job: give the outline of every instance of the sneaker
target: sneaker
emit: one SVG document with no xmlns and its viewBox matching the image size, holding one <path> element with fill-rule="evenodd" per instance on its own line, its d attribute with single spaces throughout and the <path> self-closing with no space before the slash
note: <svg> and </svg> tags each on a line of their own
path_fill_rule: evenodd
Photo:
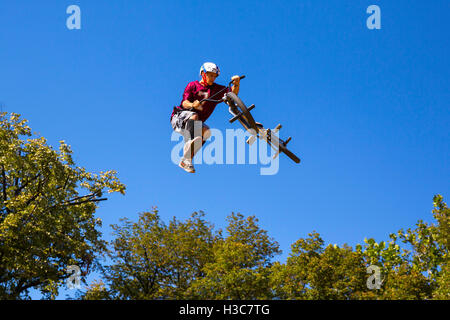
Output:
<svg viewBox="0 0 450 320">
<path fill-rule="evenodd" d="M 190 173 L 195 173 L 195 170 L 192 164 L 192 162 L 187 159 L 183 158 L 183 160 L 182 158 L 179 164 L 179 168 L 180 167 L 186 171 Z"/>
</svg>

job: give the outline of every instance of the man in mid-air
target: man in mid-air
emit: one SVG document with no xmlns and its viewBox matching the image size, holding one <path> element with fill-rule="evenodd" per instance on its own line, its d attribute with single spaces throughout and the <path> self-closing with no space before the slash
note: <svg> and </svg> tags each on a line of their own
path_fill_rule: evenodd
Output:
<svg viewBox="0 0 450 320">
<path fill-rule="evenodd" d="M 201 81 L 197 80 L 189 83 L 185 88 L 182 99 L 181 104 L 173 109 L 170 119 L 172 127 L 175 131 L 183 134 L 185 140 L 185 144 L 183 150 L 183 156 L 180 161 L 179 166 L 186 171 L 191 173 L 195 173 L 192 160 L 196 153 L 211 135 L 209 127 L 204 123 L 210 116 L 219 102 L 206 101 L 199 102 L 210 97 L 221 91 L 225 94 L 231 91 L 237 95 L 239 92 L 240 76 L 232 76 L 233 85 L 231 89 L 215 83 L 216 78 L 220 75 L 220 70 L 218 66 L 211 62 L 205 62 L 200 69 L 200 73 Z M 201 121 L 201 136 L 198 130 L 194 130 L 196 121 Z M 215 97 L 218 101 L 223 95 L 219 97 Z"/>
</svg>

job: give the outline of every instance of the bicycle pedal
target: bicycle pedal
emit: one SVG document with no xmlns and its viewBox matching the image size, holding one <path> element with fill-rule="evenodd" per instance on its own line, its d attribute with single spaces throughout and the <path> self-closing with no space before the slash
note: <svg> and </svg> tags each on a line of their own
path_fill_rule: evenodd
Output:
<svg viewBox="0 0 450 320">
<path fill-rule="evenodd" d="M 248 143 L 246 144 L 252 145 L 256 140 L 256 136 L 253 135 L 249 137 L 246 142 Z"/>
<path fill-rule="evenodd" d="M 271 130 L 276 133 L 277 132 L 283 127 L 281 126 L 283 125 L 279 124 L 274 128 L 276 129 Z"/>
</svg>

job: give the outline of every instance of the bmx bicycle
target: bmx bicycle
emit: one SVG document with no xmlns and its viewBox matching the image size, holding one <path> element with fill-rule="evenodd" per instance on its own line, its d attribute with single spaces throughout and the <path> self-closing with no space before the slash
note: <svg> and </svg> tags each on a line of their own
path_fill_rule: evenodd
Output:
<svg viewBox="0 0 450 320">
<path fill-rule="evenodd" d="M 230 112 L 234 116 L 229 120 L 230 124 L 238 120 L 241 124 L 251 135 L 246 141 L 250 146 L 255 142 L 257 138 L 266 141 L 276 153 L 273 158 L 275 159 L 279 154 L 281 152 L 285 154 L 296 163 L 300 163 L 301 160 L 287 148 L 287 144 L 291 141 L 291 137 L 289 137 L 285 140 L 283 140 L 276 135 L 282 127 L 280 123 L 273 130 L 264 128 L 262 124 L 255 121 L 250 111 L 255 108 L 254 104 L 248 107 L 243 102 L 235 93 L 231 92 L 226 93 L 221 99 L 217 100 L 211 99 L 227 89 L 231 88 L 233 81 L 231 81 L 225 88 L 208 98 L 202 100 L 199 102 L 208 101 L 218 103 L 225 102 L 230 108 Z M 246 76 L 240 76 L 240 79 L 244 79 Z"/>
</svg>

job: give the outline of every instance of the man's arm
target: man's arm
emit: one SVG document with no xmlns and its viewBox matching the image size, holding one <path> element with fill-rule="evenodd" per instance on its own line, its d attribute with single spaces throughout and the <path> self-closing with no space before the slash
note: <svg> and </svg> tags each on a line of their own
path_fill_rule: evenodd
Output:
<svg viewBox="0 0 450 320">
<path fill-rule="evenodd" d="M 231 88 L 231 91 L 237 95 L 238 95 L 240 87 L 240 76 L 235 75 L 235 76 L 232 77 L 233 85 Z"/>
<path fill-rule="evenodd" d="M 189 83 L 185 89 L 183 96 L 182 107 L 186 109 L 190 109 L 192 108 L 200 110 L 202 109 L 198 100 L 191 102 L 189 101 L 194 99 L 193 90 L 193 84 L 191 83 Z"/>
<path fill-rule="evenodd" d="M 193 101 L 195 102 L 191 102 L 188 100 L 184 100 L 182 103 L 183 108 L 188 109 L 192 108 L 196 109 L 200 109 L 199 106 L 200 106 L 200 102 L 197 100 Z"/>
</svg>

